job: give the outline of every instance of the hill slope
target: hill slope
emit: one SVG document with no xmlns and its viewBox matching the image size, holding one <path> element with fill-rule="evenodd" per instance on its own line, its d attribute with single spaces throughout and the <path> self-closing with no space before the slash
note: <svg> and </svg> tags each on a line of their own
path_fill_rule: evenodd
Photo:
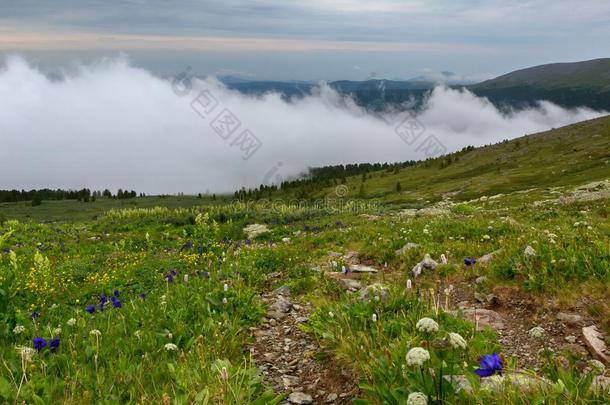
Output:
<svg viewBox="0 0 610 405">
<path fill-rule="evenodd" d="M 447 193 L 451 193 L 456 200 L 465 200 L 483 195 L 512 192 L 537 187 L 546 188 L 556 186 L 578 185 L 591 181 L 610 178 L 610 116 L 608 116 L 541 133 L 526 136 L 497 144 L 478 148 L 466 148 L 462 151 L 416 164 L 399 170 L 381 170 L 347 178 L 345 184 L 349 189 L 349 196 L 369 198 L 398 203 L 416 203 L 422 199 L 437 200 Z M 343 181 L 340 177 L 333 180 L 313 181 L 278 192 L 305 197 L 319 198 L 323 196 L 334 197 L 335 187 Z M 400 191 L 396 190 L 400 182 Z"/>
<path fill-rule="evenodd" d="M 537 66 L 513 72 L 467 87 L 478 95 L 487 97 L 496 104 L 507 104 L 513 106 L 530 105 L 537 100 L 548 100 L 565 107 L 587 106 L 594 109 L 610 110 L 610 58 L 571 63 L 557 63 Z"/>
</svg>

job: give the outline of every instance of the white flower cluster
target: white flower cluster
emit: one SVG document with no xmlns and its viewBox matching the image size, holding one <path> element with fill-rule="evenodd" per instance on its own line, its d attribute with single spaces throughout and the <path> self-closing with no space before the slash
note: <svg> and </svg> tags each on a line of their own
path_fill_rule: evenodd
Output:
<svg viewBox="0 0 610 405">
<path fill-rule="evenodd" d="M 408 366 L 419 366 L 421 367 L 424 363 L 430 359 L 430 354 L 426 349 L 419 347 L 414 348 L 410 349 L 406 356 L 406 361 Z"/>
<path fill-rule="evenodd" d="M 168 343 L 164 345 L 164 347 L 166 351 L 174 351 L 178 350 L 178 348 L 175 344 L 171 343 Z"/>
<path fill-rule="evenodd" d="M 95 329 L 94 329 L 90 331 L 90 335 L 99 337 L 100 335 L 101 337 L 101 332 L 99 330 Z"/>
<path fill-rule="evenodd" d="M 590 360 L 587 365 L 591 368 L 594 375 L 604 375 L 606 369 L 604 364 L 598 360 Z"/>
<path fill-rule="evenodd" d="M 13 329 L 13 333 L 16 334 L 20 334 L 24 332 L 25 331 L 25 327 L 22 325 L 18 325 Z"/>
<path fill-rule="evenodd" d="M 428 399 L 426 395 L 420 392 L 413 392 L 415 393 L 410 393 L 407 399 L 407 405 L 427 405 L 428 401 Z"/>
<path fill-rule="evenodd" d="M 459 348 L 465 350 L 467 347 L 467 343 L 466 341 L 460 334 L 451 332 L 448 335 L 448 340 L 450 344 L 454 349 L 458 349 Z"/>
<path fill-rule="evenodd" d="M 536 326 L 529 330 L 529 335 L 534 338 L 541 339 L 544 337 L 544 332 L 545 332 L 543 328 L 539 326 Z"/>
<path fill-rule="evenodd" d="M 34 356 L 38 352 L 34 349 L 30 347 L 21 346 L 23 347 L 18 347 L 16 348 L 19 352 L 23 362 L 27 363 L 31 362 Z"/>
<path fill-rule="evenodd" d="M 421 319 L 416 323 L 416 329 L 421 332 L 429 333 L 436 332 L 438 331 L 439 327 L 438 323 L 432 319 L 427 317 L 425 317 Z"/>
<path fill-rule="evenodd" d="M 66 321 L 67 325 L 72 327 L 76 325 L 76 321 L 77 322 L 75 318 L 70 318 L 67 322 Z"/>
</svg>

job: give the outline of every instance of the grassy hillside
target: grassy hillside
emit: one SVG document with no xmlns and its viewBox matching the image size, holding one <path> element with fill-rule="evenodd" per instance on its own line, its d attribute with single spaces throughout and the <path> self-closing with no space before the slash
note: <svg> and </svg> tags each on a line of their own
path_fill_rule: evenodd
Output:
<svg viewBox="0 0 610 405">
<path fill-rule="evenodd" d="M 451 193 L 454 200 L 466 200 L 483 195 L 491 195 L 538 187 L 549 187 L 581 184 L 588 181 L 610 178 L 610 116 L 596 119 L 541 133 L 530 135 L 493 145 L 455 153 L 439 158 L 422 162 L 414 166 L 401 169 L 398 173 L 382 171 L 369 173 L 365 181 L 360 176 L 348 177 L 345 185 L 349 188 L 348 196 L 370 198 L 381 202 L 404 203 L 416 203 L 425 200 L 440 200 L 444 194 Z M 317 198 L 335 195 L 335 185 L 310 192 L 311 197 Z M 395 191 L 398 182 L 402 191 Z M 297 189 L 290 193 L 299 194 Z M 360 193 L 362 185 L 365 194 Z"/>
<path fill-rule="evenodd" d="M 526 85 L 549 89 L 558 88 L 581 88 L 592 89 L 598 91 L 606 91 L 610 90 L 610 58 L 603 58 L 580 62 L 547 64 L 519 70 L 494 78 L 472 86 L 477 89 L 490 88 L 506 88 Z"/>
<path fill-rule="evenodd" d="M 516 71 L 469 87 L 477 95 L 487 97 L 497 105 L 524 106 L 531 105 L 540 100 L 547 100 L 568 108 L 584 106 L 601 110 L 610 110 L 610 58 L 572 63 L 560 63 L 543 65 Z"/>
</svg>

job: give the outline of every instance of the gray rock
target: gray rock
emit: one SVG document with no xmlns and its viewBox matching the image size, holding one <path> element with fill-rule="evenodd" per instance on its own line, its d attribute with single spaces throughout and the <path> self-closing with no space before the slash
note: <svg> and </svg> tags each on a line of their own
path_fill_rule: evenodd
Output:
<svg viewBox="0 0 610 405">
<path fill-rule="evenodd" d="M 475 300 L 481 303 L 485 303 L 487 301 L 486 296 L 485 294 L 476 292 L 475 291 L 474 296 Z"/>
<path fill-rule="evenodd" d="M 373 267 L 359 264 L 355 264 L 355 265 L 350 266 L 350 270 L 355 273 L 376 273 L 379 271 Z"/>
<path fill-rule="evenodd" d="M 338 395 L 335 393 L 330 393 L 328 396 L 326 401 L 330 403 L 336 401 L 338 399 Z"/>
<path fill-rule="evenodd" d="M 478 325 L 478 329 L 489 327 L 495 330 L 499 330 L 504 329 L 504 323 L 503 319 L 500 314 L 492 310 L 484 309 L 464 309 L 463 311 L 464 319 L 468 320 Z"/>
<path fill-rule="evenodd" d="M 571 335 L 569 336 L 564 337 L 565 341 L 572 344 L 577 342 L 577 337 Z"/>
<path fill-rule="evenodd" d="M 402 248 L 395 251 L 395 253 L 397 256 L 401 256 L 407 252 L 408 250 L 413 249 L 418 247 L 420 246 L 416 243 L 408 242 Z"/>
<path fill-rule="evenodd" d="M 340 279 L 340 282 L 343 288 L 344 288 L 351 291 L 355 291 L 361 289 L 361 284 L 358 280 L 343 278 L 344 279 Z"/>
<path fill-rule="evenodd" d="M 359 292 L 359 299 L 362 301 L 367 301 L 375 298 L 373 297 L 378 297 L 382 302 L 386 302 L 389 298 L 389 289 L 381 284 L 376 283 L 363 288 Z"/>
<path fill-rule="evenodd" d="M 294 392 L 290 394 L 288 399 L 290 403 L 295 404 L 311 404 L 313 403 L 313 399 L 310 394 L 306 394 L 302 392 Z"/>
<path fill-rule="evenodd" d="M 480 276 L 476 278 L 475 281 L 476 284 L 480 284 L 484 283 L 489 279 L 485 276 Z"/>
<path fill-rule="evenodd" d="M 275 293 L 279 295 L 290 295 L 291 293 L 290 287 L 288 285 L 284 285 L 275 290 Z"/>
<path fill-rule="evenodd" d="M 414 266 L 412 270 L 414 277 L 418 277 L 421 272 L 425 270 L 428 270 L 433 271 L 437 268 L 438 264 L 437 262 L 433 260 L 429 254 L 426 254 L 423 260 Z"/>
<path fill-rule="evenodd" d="M 582 316 L 578 314 L 559 312 L 556 317 L 560 321 L 569 325 L 574 326 L 578 326 L 582 325 L 584 320 Z"/>
<path fill-rule="evenodd" d="M 292 306 L 292 304 L 288 299 L 281 295 L 279 295 L 276 300 L 271 306 L 271 310 L 276 311 L 281 313 L 285 313 L 289 312 Z"/>
<path fill-rule="evenodd" d="M 477 263 L 480 264 L 486 264 L 490 262 L 491 262 L 495 255 L 496 255 L 501 251 L 499 250 L 492 252 L 484 255 L 481 257 L 477 259 Z"/>
<path fill-rule="evenodd" d="M 589 351 L 594 358 L 606 364 L 610 364 L 610 355 L 606 354 L 608 353 L 607 347 L 602 334 L 595 325 L 590 325 L 592 326 L 582 328 L 583 339 Z"/>
</svg>

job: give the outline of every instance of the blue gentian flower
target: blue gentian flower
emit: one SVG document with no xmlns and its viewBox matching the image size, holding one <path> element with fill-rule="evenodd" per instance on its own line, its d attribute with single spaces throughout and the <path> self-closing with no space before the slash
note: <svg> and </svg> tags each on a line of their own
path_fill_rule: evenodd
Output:
<svg viewBox="0 0 610 405">
<path fill-rule="evenodd" d="M 313 229 L 314 232 L 318 232 L 320 231 L 320 227 L 318 226 L 314 226 Z"/>
<path fill-rule="evenodd" d="M 93 314 L 95 311 L 95 306 L 93 304 L 89 304 L 86 308 L 86 310 L 89 314 Z"/>
<path fill-rule="evenodd" d="M 304 231 L 306 231 L 306 232 L 310 230 L 310 227 L 307 225 L 304 226 Z"/>
<path fill-rule="evenodd" d="M 172 274 L 171 273 L 167 273 L 169 274 L 166 274 L 165 279 L 169 282 L 173 282 L 174 280 L 174 278 Z"/>
<path fill-rule="evenodd" d="M 470 266 L 475 264 L 476 263 L 476 259 L 472 258 L 466 258 L 464 259 L 464 263 L 466 266 Z"/>
<path fill-rule="evenodd" d="M 180 250 L 181 251 L 191 249 L 192 245 L 191 241 L 189 240 L 187 240 L 183 245 Z"/>
<path fill-rule="evenodd" d="M 119 290 L 117 289 L 115 289 L 113 293 L 115 297 L 118 297 L 120 294 Z"/>
<path fill-rule="evenodd" d="M 100 302 L 98 306 L 100 312 L 103 312 L 104 310 L 104 308 L 105 302 Z"/>
<path fill-rule="evenodd" d="M 33 339 L 33 347 L 39 352 L 44 348 L 47 346 L 47 342 L 44 338 L 40 337 L 36 337 L 34 338 Z"/>
<path fill-rule="evenodd" d="M 338 220 L 335 222 L 335 225 L 339 227 L 343 226 L 343 225 L 342 221 Z"/>
<path fill-rule="evenodd" d="M 503 367 L 502 360 L 498 354 L 494 352 L 493 354 L 483 356 L 480 360 L 480 368 L 476 369 L 475 373 L 481 377 L 488 377 L 493 375 L 497 372 L 501 376 Z"/>
<path fill-rule="evenodd" d="M 115 298 L 116 297 L 112 297 L 111 300 L 114 307 L 115 308 L 121 308 L 121 302 L 120 300 Z"/>
<path fill-rule="evenodd" d="M 351 270 L 348 268 L 350 267 L 344 266 L 342 268 L 342 273 L 345 274 L 349 273 Z"/>
<path fill-rule="evenodd" d="M 140 293 L 139 297 L 142 299 L 145 299 L 146 298 L 146 294 L 144 293 Z"/>
<path fill-rule="evenodd" d="M 249 246 L 251 245 L 251 241 L 250 239 L 246 239 L 245 243 L 248 247 Z"/>
<path fill-rule="evenodd" d="M 102 294 L 100 298 L 100 302 L 101 304 L 105 304 L 108 300 L 106 295 L 104 294 Z"/>
<path fill-rule="evenodd" d="M 60 343 L 60 338 L 58 337 L 53 337 L 50 341 L 49 343 L 50 351 L 54 353 L 55 352 L 56 352 L 59 347 Z"/>
<path fill-rule="evenodd" d="M 203 277 L 207 279 L 211 277 L 210 276 L 209 272 L 205 271 L 202 274 Z"/>
<path fill-rule="evenodd" d="M 40 316 L 40 313 L 37 311 L 33 311 L 31 314 L 31 318 L 34 320 Z"/>
<path fill-rule="evenodd" d="M 173 276 L 176 276 L 177 274 L 177 270 L 175 269 L 171 269 L 170 272 Z"/>
</svg>

